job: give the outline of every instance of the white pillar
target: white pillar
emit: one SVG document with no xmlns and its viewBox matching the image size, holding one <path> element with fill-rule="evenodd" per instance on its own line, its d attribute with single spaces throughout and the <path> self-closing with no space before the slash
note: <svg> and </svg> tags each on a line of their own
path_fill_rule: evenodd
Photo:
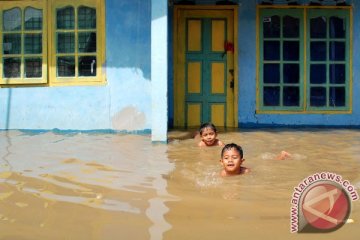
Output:
<svg viewBox="0 0 360 240">
<path fill-rule="evenodd" d="M 151 0 L 151 62 L 152 106 L 152 120 L 151 133 L 153 142 L 167 142 L 168 118 L 168 100 L 167 96 L 168 86 L 168 13 L 167 11 L 168 7 L 167 0 Z"/>
</svg>

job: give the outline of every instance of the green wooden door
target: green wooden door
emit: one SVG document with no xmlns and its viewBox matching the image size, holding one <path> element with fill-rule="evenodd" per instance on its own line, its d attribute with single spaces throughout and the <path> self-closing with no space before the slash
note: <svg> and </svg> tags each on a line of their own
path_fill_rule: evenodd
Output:
<svg viewBox="0 0 360 240">
<path fill-rule="evenodd" d="M 175 89 L 178 97 L 175 96 L 175 117 L 174 121 L 176 126 L 194 127 L 206 122 L 212 122 L 217 126 L 234 126 L 234 55 L 232 50 L 225 51 L 224 45 L 227 43 L 231 46 L 233 42 L 233 24 L 232 11 L 212 11 L 188 10 L 180 14 L 179 35 L 177 35 L 178 44 L 177 48 L 178 63 L 175 67 L 179 74 L 175 76 Z"/>
</svg>

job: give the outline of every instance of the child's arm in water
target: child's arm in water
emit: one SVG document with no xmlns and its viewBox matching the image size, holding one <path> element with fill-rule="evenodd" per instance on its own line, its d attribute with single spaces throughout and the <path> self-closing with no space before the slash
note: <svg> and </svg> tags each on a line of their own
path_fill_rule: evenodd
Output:
<svg viewBox="0 0 360 240">
<path fill-rule="evenodd" d="M 285 151 L 281 151 L 281 152 L 276 158 L 276 160 L 280 160 L 291 159 L 292 157 L 293 156 L 289 153 Z"/>
<path fill-rule="evenodd" d="M 217 139 L 217 145 L 220 146 L 224 147 L 225 145 L 223 142 Z"/>
<path fill-rule="evenodd" d="M 243 174 L 248 173 L 252 170 L 249 168 L 245 167 L 241 167 L 241 173 L 239 174 Z"/>
</svg>

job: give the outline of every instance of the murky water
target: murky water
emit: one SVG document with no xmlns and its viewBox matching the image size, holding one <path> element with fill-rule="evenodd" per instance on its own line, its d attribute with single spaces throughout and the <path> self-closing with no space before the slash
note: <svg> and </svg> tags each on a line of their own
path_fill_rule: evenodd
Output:
<svg viewBox="0 0 360 240">
<path fill-rule="evenodd" d="M 224 143 L 235 142 L 243 146 L 245 158 L 244 166 L 251 168 L 251 173 L 239 176 L 224 178 L 219 177 L 220 165 L 220 148 L 198 148 L 194 139 L 175 140 L 167 144 L 152 144 L 148 135 L 95 134 L 60 134 L 49 132 L 35 134 L 17 131 L 0 131 L 0 239 L 106 239 L 167 239 L 171 240 L 198 239 L 359 239 L 360 201 L 353 202 L 350 218 L 354 221 L 334 232 L 326 234 L 290 234 L 290 202 L 294 187 L 304 178 L 317 172 L 329 171 L 339 174 L 360 189 L 360 130 L 305 129 L 293 130 L 280 129 L 220 133 L 219 137 Z M 282 161 L 274 160 L 274 156 L 282 150 L 286 150 L 293 154 L 292 159 Z M 181 136 L 180 132 L 173 132 L 170 136 Z"/>
</svg>

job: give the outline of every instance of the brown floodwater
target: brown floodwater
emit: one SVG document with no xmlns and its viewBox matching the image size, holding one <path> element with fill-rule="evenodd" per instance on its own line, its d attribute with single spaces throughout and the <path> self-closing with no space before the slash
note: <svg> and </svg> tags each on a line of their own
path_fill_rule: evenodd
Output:
<svg viewBox="0 0 360 240">
<path fill-rule="evenodd" d="M 225 143 L 236 142 L 244 148 L 245 166 L 252 169 L 248 174 L 224 178 L 220 177 L 220 147 L 198 148 L 194 139 L 186 139 L 185 131 L 173 131 L 169 135 L 172 140 L 167 144 L 153 144 L 149 135 L 77 133 L 0 131 L 0 239 L 18 240 L 61 239 L 126 239 L 152 240 L 215 239 L 359 239 L 360 201 L 353 201 L 348 223 L 334 232 L 323 234 L 290 234 L 290 203 L 294 188 L 305 178 L 317 172 L 333 172 L 342 176 L 358 189 L 360 185 L 360 131 L 343 129 L 261 129 L 253 130 L 221 131 L 218 137 Z M 292 158 L 282 161 L 273 159 L 282 149 L 292 153 Z"/>
</svg>

